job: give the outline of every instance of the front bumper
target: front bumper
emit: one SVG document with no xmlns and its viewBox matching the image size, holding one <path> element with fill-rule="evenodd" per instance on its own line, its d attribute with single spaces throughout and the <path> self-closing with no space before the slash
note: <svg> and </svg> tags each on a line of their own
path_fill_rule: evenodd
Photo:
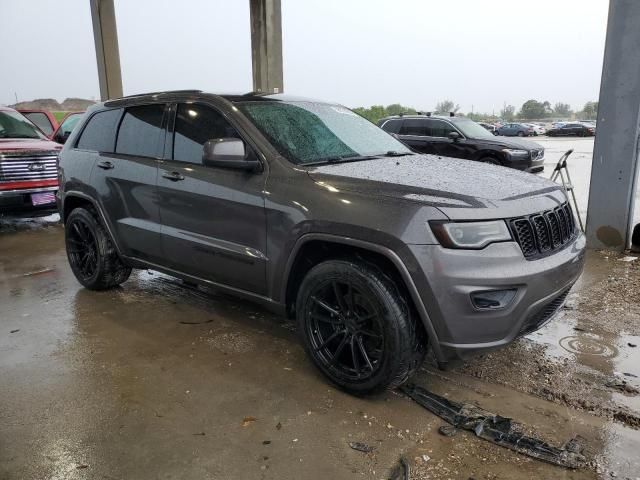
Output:
<svg viewBox="0 0 640 480">
<path fill-rule="evenodd" d="M 50 203 L 39 205 L 33 205 L 31 199 L 31 194 L 46 193 L 56 193 L 59 187 L 43 187 L 26 189 L 10 190 L 0 190 L 0 215 L 4 216 L 7 215 L 45 215 L 57 212 L 57 205 L 55 199 Z"/>
<path fill-rule="evenodd" d="M 585 238 L 581 233 L 573 242 L 553 255 L 535 260 L 526 260 L 516 242 L 495 243 L 481 250 L 467 250 L 447 249 L 437 245 L 409 245 L 417 264 L 419 274 L 425 277 L 415 282 L 437 336 L 442 362 L 465 358 L 473 354 L 506 345 L 521 335 L 537 329 L 552 317 L 561 306 L 569 290 L 579 277 L 584 265 Z M 482 310 L 475 307 L 470 296 L 473 291 L 516 289 L 515 297 L 502 309 Z"/>
<path fill-rule="evenodd" d="M 543 157 L 532 160 L 528 157 L 519 157 L 507 156 L 506 166 L 526 172 L 531 173 L 539 173 L 544 171 L 544 155 Z"/>
</svg>

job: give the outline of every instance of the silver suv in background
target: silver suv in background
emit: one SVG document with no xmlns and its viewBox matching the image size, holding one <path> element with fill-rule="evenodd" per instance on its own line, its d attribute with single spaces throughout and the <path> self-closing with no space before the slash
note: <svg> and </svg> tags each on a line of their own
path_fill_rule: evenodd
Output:
<svg viewBox="0 0 640 480">
<path fill-rule="evenodd" d="M 430 347 L 440 365 L 503 345 L 547 322 L 560 307 L 583 268 L 585 244 L 563 190 L 558 185 L 529 174 L 482 163 L 413 153 L 391 135 L 340 105 L 278 95 L 214 95 L 192 90 L 141 95 L 114 100 L 92 107 L 66 142 L 60 157 L 59 206 L 64 223 L 69 264 L 80 283 L 91 289 L 106 289 L 125 282 L 134 268 L 152 268 L 191 282 L 211 285 L 297 319 L 299 334 L 310 359 L 332 382 L 352 393 L 365 394 L 400 385 L 413 373 Z"/>
</svg>

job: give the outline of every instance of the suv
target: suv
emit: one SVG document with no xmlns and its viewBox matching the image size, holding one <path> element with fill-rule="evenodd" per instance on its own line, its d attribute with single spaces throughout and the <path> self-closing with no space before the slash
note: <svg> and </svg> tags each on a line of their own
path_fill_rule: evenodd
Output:
<svg viewBox="0 0 640 480">
<path fill-rule="evenodd" d="M 532 173 L 542 172 L 544 168 L 544 148 L 536 143 L 524 140 L 499 138 L 477 123 L 467 118 L 452 116 L 435 116 L 428 115 L 405 115 L 388 117 L 379 121 L 378 125 L 386 131 L 393 134 L 403 142 L 417 152 L 464 159 L 505 166 Z"/>
<path fill-rule="evenodd" d="M 57 158 L 61 145 L 51 141 L 30 121 L 20 113 L 10 108 L 0 106 L 0 215 L 25 213 L 34 214 L 48 214 L 56 211 L 55 193 L 58 189 L 57 168 Z"/>
<path fill-rule="evenodd" d="M 583 268 L 585 240 L 576 225 L 563 188 L 545 179 L 490 165 L 416 154 L 386 132 L 341 105 L 277 95 L 212 95 L 193 90 L 124 97 L 91 107 L 70 136 L 61 153 L 59 205 L 64 223 L 68 262 L 80 283 L 91 290 L 107 289 L 126 281 L 133 268 L 152 268 L 192 283 L 209 285 L 259 303 L 276 312 L 296 318 L 302 342 L 315 365 L 334 383 L 351 393 L 368 393 L 400 385 L 420 365 L 428 346 L 441 364 L 506 344 L 546 323 L 557 311 Z"/>
</svg>

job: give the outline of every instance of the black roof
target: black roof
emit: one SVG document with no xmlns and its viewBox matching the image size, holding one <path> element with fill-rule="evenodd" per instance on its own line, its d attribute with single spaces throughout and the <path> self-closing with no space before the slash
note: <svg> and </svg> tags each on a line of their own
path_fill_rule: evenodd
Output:
<svg viewBox="0 0 640 480">
<path fill-rule="evenodd" d="M 233 103 L 256 101 L 285 101 L 292 102 L 296 101 L 300 102 L 304 101 L 308 102 L 329 103 L 333 103 L 314 99 L 283 94 L 269 94 L 257 92 L 239 93 L 215 93 L 205 92 L 201 90 L 194 89 L 190 90 L 174 90 L 142 93 L 122 97 L 105 101 L 104 106 L 112 106 L 130 103 L 142 100 L 156 100 L 164 97 L 181 96 L 185 95 L 198 97 L 199 96 L 205 97 L 210 96 L 221 97 Z"/>
</svg>

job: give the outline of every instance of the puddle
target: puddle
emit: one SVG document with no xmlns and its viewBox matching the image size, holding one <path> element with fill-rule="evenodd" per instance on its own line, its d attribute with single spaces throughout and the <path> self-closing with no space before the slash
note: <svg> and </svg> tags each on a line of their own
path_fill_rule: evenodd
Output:
<svg viewBox="0 0 640 480">
<path fill-rule="evenodd" d="M 559 345 L 568 352 L 579 355 L 590 355 L 601 356 L 607 358 L 615 357 L 618 353 L 618 350 L 605 344 L 594 334 L 583 334 L 564 337 L 559 340 Z"/>
</svg>

